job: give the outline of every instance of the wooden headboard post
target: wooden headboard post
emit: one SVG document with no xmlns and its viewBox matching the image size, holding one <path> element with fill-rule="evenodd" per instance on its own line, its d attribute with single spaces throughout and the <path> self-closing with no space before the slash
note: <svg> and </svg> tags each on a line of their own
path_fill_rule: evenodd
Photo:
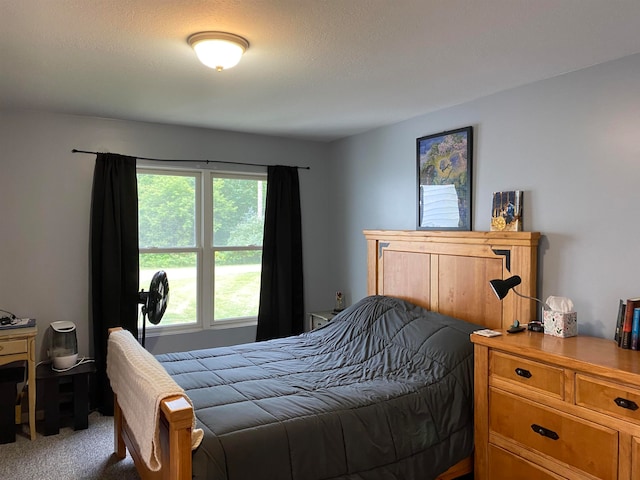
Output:
<svg viewBox="0 0 640 480">
<path fill-rule="evenodd" d="M 523 281 L 517 288 L 522 295 L 536 297 L 537 273 L 537 254 L 540 232 L 488 232 L 364 230 L 368 247 L 368 270 L 367 291 L 369 295 L 385 295 L 396 296 L 438 312 L 492 328 L 506 329 L 517 319 L 524 323 L 537 319 L 536 302 L 512 294 L 499 301 L 489 287 L 489 280 L 519 275 Z"/>
</svg>

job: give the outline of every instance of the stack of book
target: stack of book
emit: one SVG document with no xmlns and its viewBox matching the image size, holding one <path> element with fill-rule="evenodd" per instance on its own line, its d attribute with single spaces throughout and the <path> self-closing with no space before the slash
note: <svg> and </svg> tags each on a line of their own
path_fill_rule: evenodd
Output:
<svg viewBox="0 0 640 480">
<path fill-rule="evenodd" d="M 627 299 L 625 302 L 620 298 L 616 325 L 615 336 L 615 340 L 620 348 L 635 350 L 640 350 L 640 297 Z"/>
</svg>

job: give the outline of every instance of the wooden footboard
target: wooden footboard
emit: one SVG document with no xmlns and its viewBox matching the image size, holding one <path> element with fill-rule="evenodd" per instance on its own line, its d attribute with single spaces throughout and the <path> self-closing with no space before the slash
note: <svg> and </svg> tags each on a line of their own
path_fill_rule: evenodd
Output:
<svg viewBox="0 0 640 480">
<path fill-rule="evenodd" d="M 177 396 L 166 399 L 161 404 L 160 429 L 161 461 L 162 468 L 158 471 L 151 471 L 142 459 L 136 442 L 127 426 L 126 420 L 118 403 L 116 394 L 114 401 L 114 451 L 119 458 L 124 458 L 128 449 L 138 472 L 143 480 L 190 480 L 192 476 L 192 464 L 191 433 L 193 410 L 189 402 L 182 396 Z"/>
<path fill-rule="evenodd" d="M 192 431 L 194 415 L 193 407 L 183 394 L 169 397 L 161 401 L 159 414 L 160 460 L 161 469 L 157 471 L 150 470 L 142 457 L 139 447 L 128 425 L 127 420 L 119 404 L 117 395 L 114 395 L 114 451 L 119 459 L 125 458 L 128 449 L 140 476 L 144 480 L 192 480 Z M 122 329 L 119 327 L 109 329 L 109 333 Z"/>
</svg>

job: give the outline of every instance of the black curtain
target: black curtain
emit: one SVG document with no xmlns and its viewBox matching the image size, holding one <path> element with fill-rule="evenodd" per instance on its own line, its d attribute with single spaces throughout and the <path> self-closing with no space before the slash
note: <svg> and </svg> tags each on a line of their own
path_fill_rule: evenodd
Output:
<svg viewBox="0 0 640 480">
<path fill-rule="evenodd" d="M 265 214 L 260 300 L 256 341 L 260 341 L 303 333 L 304 317 L 302 247 L 300 196 L 298 172 L 297 167 L 269 166 Z"/>
<path fill-rule="evenodd" d="M 92 329 L 96 367 L 95 404 L 104 415 L 113 415 L 113 395 L 106 372 L 106 364 L 108 329 L 113 327 L 120 326 L 128 330 L 137 338 L 138 331 L 137 323 L 139 275 L 138 224 L 138 202 L 137 195 L 136 158 L 114 154 L 98 153 L 94 173 L 91 213 L 91 273 Z"/>
</svg>

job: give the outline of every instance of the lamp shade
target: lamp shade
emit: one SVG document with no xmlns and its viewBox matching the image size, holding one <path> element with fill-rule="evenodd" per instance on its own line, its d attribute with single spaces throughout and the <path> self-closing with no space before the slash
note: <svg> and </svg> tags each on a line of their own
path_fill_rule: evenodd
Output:
<svg viewBox="0 0 640 480">
<path fill-rule="evenodd" d="M 517 275 L 515 275 L 506 279 L 495 279 L 490 281 L 490 284 L 493 290 L 497 297 L 501 300 L 507 295 L 510 290 L 521 283 L 521 278 Z"/>
<path fill-rule="evenodd" d="M 249 46 L 249 42 L 245 39 L 236 35 L 224 32 L 201 32 L 192 35 L 188 38 L 188 42 L 195 51 L 198 58 L 207 67 L 220 71 L 231 68 L 238 64 L 242 56 Z"/>
</svg>

